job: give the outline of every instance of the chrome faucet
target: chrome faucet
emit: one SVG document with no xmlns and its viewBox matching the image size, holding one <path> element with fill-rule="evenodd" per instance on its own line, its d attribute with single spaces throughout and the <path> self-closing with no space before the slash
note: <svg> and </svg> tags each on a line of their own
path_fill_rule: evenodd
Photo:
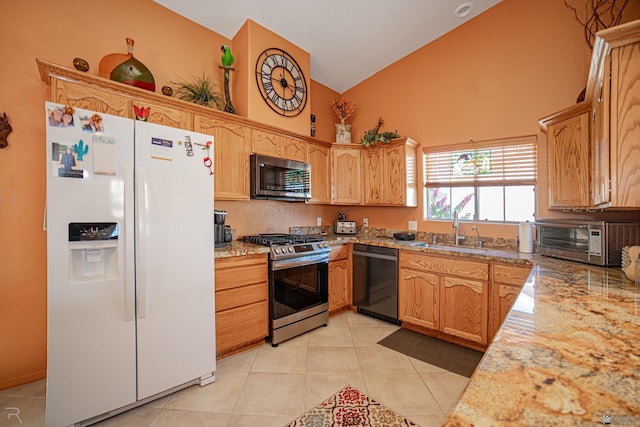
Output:
<svg viewBox="0 0 640 427">
<path fill-rule="evenodd" d="M 458 246 L 460 241 L 465 239 L 465 235 L 461 236 L 459 234 L 459 222 L 458 211 L 454 209 L 453 222 L 453 227 L 455 230 L 454 245 Z"/>
<path fill-rule="evenodd" d="M 483 242 L 480 237 L 479 231 L 477 226 L 474 225 L 472 228 L 472 230 L 475 230 L 477 235 L 478 248 L 482 248 Z"/>
</svg>

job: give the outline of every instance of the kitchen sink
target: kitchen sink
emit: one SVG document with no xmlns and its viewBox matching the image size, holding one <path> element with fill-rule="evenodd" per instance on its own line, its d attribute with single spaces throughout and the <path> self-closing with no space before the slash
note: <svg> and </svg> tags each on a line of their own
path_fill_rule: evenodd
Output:
<svg viewBox="0 0 640 427">
<path fill-rule="evenodd" d="M 464 246 L 445 245 L 437 244 L 433 244 L 427 243 L 423 241 L 407 241 L 395 240 L 394 243 L 404 246 L 418 247 L 422 247 L 435 250 L 441 250 L 462 252 L 473 253 L 484 253 L 490 249 L 487 248 L 483 248 Z"/>
</svg>

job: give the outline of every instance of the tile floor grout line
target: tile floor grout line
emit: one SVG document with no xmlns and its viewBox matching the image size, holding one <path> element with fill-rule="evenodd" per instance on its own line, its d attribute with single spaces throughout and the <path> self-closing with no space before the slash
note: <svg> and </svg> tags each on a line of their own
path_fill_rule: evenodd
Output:
<svg viewBox="0 0 640 427">
<path fill-rule="evenodd" d="M 388 365 L 397 362 L 402 365 L 402 361 L 385 351 L 377 351 L 382 347 L 378 341 L 398 329 L 380 321 L 357 313 L 345 312 L 332 318 L 334 327 L 333 332 L 319 329 L 312 338 L 313 331 L 300 338 L 278 355 L 274 354 L 259 360 L 260 353 L 269 354 L 268 342 L 254 349 L 228 357 L 239 357 L 227 364 L 222 363 L 222 370 L 218 364 L 216 374 L 228 379 L 224 384 L 232 384 L 232 388 L 221 388 L 214 393 L 193 394 L 193 400 L 208 398 L 206 406 L 185 406 L 199 409 L 167 408 L 179 392 L 172 394 L 158 406 L 149 407 L 150 411 L 138 420 L 140 426 L 152 427 L 162 424 L 175 411 L 206 413 L 216 417 L 215 425 L 234 426 L 255 424 L 256 417 L 268 417 L 270 422 L 278 424 L 284 416 L 270 413 L 268 405 L 246 414 L 236 412 L 252 402 L 240 399 L 253 399 L 257 394 L 251 392 L 251 384 L 259 384 L 251 377 L 259 372 L 252 371 L 257 367 L 265 370 L 262 374 L 274 376 L 267 381 L 278 381 L 278 375 L 294 375 L 300 378 L 291 384 L 305 384 L 300 403 L 303 409 L 299 415 L 311 409 L 342 388 L 338 388 L 329 395 L 321 397 L 326 391 L 343 382 L 357 388 L 365 394 L 400 413 L 407 412 L 402 409 L 404 400 L 400 400 L 384 393 L 388 387 L 403 387 L 399 381 L 390 382 L 393 376 L 419 376 L 411 381 L 414 385 L 420 384 L 425 390 L 424 398 L 429 400 L 428 406 L 413 406 L 419 408 L 439 411 L 433 414 L 405 415 L 410 419 L 423 418 L 426 425 L 430 425 L 430 416 L 448 416 L 459 397 L 459 390 L 464 383 L 460 379 L 447 377 L 448 371 L 435 369 L 403 354 L 410 366 L 397 368 Z M 41 394 L 41 385 L 36 385 L 17 392 L 10 389 L 0 392 L 0 397 L 43 400 L 47 397 L 21 396 L 25 394 Z M 305 351 L 303 373 L 299 373 L 302 356 L 290 355 L 295 364 L 278 369 L 278 362 L 289 350 Z M 122 426 L 133 418 L 116 416 L 107 420 Z M 343 354 L 353 354 L 355 360 L 342 359 L 340 356 L 333 361 L 325 358 Z M 388 402 L 379 400 L 369 394 L 377 390 Z M 292 400 L 287 402 L 294 411 L 298 403 Z M 313 357 L 311 352 L 320 349 L 320 358 Z M 310 370 L 313 361 L 322 362 Z M 375 355 L 376 360 L 368 360 L 367 355 Z M 364 366 L 374 373 L 365 374 Z M 231 377 L 244 374 L 244 378 L 226 378 Z M 323 377 L 331 378 L 330 382 L 325 383 Z M 321 400 L 317 403 L 309 402 L 317 398 Z M 230 412 L 217 412 L 220 408 Z M 400 403 L 400 410 L 393 408 Z M 233 369 L 224 370 L 225 365 Z M 34 415 L 42 417 L 44 412 Z M 214 383 L 206 387 L 216 387 Z M 268 382 L 264 390 L 269 390 Z M 389 369 L 378 369 L 385 366 Z"/>
</svg>

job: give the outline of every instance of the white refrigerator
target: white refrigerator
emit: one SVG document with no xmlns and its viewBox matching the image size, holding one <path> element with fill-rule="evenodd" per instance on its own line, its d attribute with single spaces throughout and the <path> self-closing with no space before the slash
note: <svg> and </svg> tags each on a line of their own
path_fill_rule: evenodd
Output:
<svg viewBox="0 0 640 427">
<path fill-rule="evenodd" d="M 52 103 L 46 103 L 46 130 L 47 188 L 46 218 L 48 265 L 48 344 L 46 410 L 46 425 L 56 427 L 94 422 L 193 384 L 205 385 L 214 381 L 216 365 L 215 350 L 213 176 L 213 137 L 192 132 Z"/>
</svg>

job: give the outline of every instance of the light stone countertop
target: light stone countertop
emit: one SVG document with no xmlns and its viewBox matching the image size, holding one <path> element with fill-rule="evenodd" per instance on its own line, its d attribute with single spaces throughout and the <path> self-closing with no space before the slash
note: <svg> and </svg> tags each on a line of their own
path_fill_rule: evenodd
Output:
<svg viewBox="0 0 640 427">
<path fill-rule="evenodd" d="M 501 426 L 602 425 L 608 415 L 612 425 L 640 425 L 640 288 L 625 278 L 620 268 L 604 268 L 540 256 L 512 310 L 484 356 L 456 407 L 447 420 L 445 426 Z"/>
<path fill-rule="evenodd" d="M 483 426 L 602 425 L 608 415 L 611 425 L 640 425 L 640 288 L 624 277 L 620 268 L 605 268 L 531 254 L 500 250 L 432 245 L 418 246 L 384 237 L 359 236 L 343 237 L 329 235 L 325 237 L 330 244 L 361 243 L 450 256 L 460 256 L 497 260 L 505 262 L 535 264 L 530 275 L 505 322 L 493 340 L 455 408 L 446 422 L 445 426 Z M 268 248 L 234 241 L 227 249 L 216 249 L 216 257 L 244 255 L 268 252 Z"/>
</svg>

